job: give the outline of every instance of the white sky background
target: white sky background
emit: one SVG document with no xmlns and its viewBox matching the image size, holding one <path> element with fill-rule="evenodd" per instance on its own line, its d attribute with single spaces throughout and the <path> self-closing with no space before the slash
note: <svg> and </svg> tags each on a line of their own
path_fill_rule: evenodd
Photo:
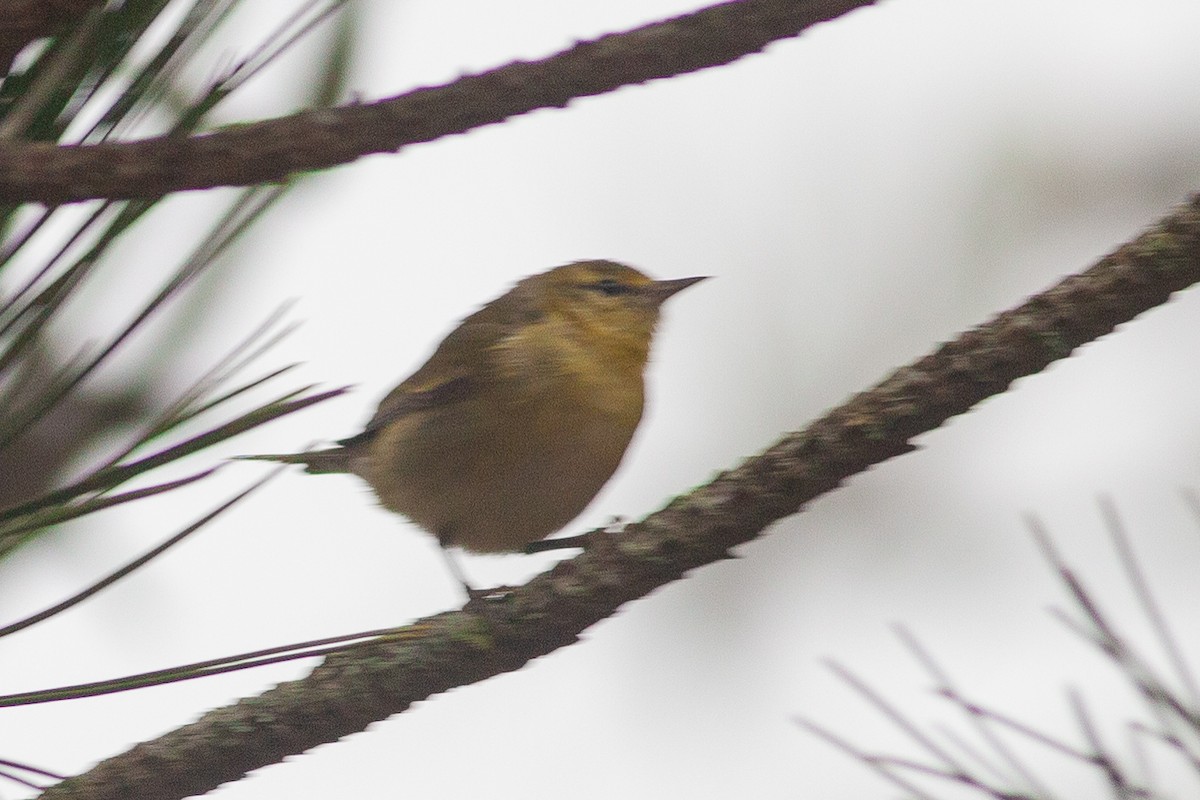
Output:
<svg viewBox="0 0 1200 800">
<path fill-rule="evenodd" d="M 612 257 L 661 277 L 716 276 L 670 302 L 652 359 L 649 414 L 620 472 L 570 531 L 650 512 L 949 338 L 1102 256 L 1200 187 L 1200 5 L 1192 1 L 892 0 L 842 18 L 731 66 L 629 89 L 334 170 L 310 181 L 237 252 L 210 356 L 229 346 L 282 299 L 299 298 L 292 316 L 305 322 L 275 358 L 306 361 L 302 378 L 359 391 L 236 440 L 222 454 L 287 450 L 357 432 L 383 393 L 418 364 L 453 323 L 524 275 L 579 258 Z M 1123 722 L 1142 713 L 1111 668 L 1045 611 L 1066 603 L 1021 519 L 1034 511 L 1134 640 L 1154 647 L 1116 565 L 1095 498 L 1113 495 L 1162 603 L 1192 655 L 1200 536 L 1177 492 L 1200 483 L 1199 297 L 1193 290 L 919 441 L 922 450 L 873 469 L 739 551 L 743 558 L 703 569 L 586 632 L 583 641 L 503 677 L 440 696 L 336 745 L 325 746 L 221 790 L 220 798 L 455 797 L 893 798 L 898 792 L 792 723 L 799 714 L 829 726 L 864 748 L 903 749 L 896 734 L 821 663 L 834 656 L 922 721 L 960 724 L 891 631 L 893 622 L 910 627 L 972 697 L 1080 744 L 1063 689 L 1080 687 L 1114 750 L 1129 754 Z M 80 682 L 308 638 L 402 623 L 462 603 L 430 539 L 374 505 L 356 478 L 286 474 L 161 563 L 53 622 L 0 643 L 6 692 Z M 353 87 L 366 99 L 392 95 L 697 7 L 696 2 L 371 2 Z M 89 701 L 4 711 L 0 755 L 71 773 L 220 704 L 305 671 L 296 665 Z M 261 471 L 242 464 L 223 471 L 209 488 L 99 516 L 0 565 L 0 599 L 6 620 L 40 609 L 185 524 Z M 479 583 L 518 581 L 551 563 L 550 557 L 471 558 L 467 568 Z M 225 110 L 230 120 L 287 112 L 291 105 L 269 79 Z M 179 248 L 170 237 L 130 245 L 131 271 L 159 266 Z M 1088 796 L 1081 775 L 1049 760 L 1063 797 Z M 164 210 L 185 225 L 214 199 L 191 194 Z M 1162 784 L 1183 797 L 1197 788 L 1156 758 Z M 233 53 L 255 39 L 234 26 L 224 40 Z"/>
</svg>

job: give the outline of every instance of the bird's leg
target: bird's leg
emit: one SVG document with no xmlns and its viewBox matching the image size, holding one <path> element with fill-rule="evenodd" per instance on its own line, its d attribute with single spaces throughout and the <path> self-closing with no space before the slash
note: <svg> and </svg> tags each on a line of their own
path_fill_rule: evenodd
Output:
<svg viewBox="0 0 1200 800">
<path fill-rule="evenodd" d="M 477 591 L 469 583 L 462 568 L 451 549 L 451 545 L 441 543 L 440 549 L 445 559 L 447 565 L 453 577 L 458 581 L 465 591 L 469 600 L 474 600 L 477 596 Z"/>
<path fill-rule="evenodd" d="M 476 589 L 469 583 L 463 570 L 452 549 L 452 545 L 444 541 L 440 541 L 440 548 L 452 575 L 462 586 L 467 596 L 469 603 L 501 597 L 512 591 L 513 587 L 503 586 L 486 589 Z"/>
</svg>

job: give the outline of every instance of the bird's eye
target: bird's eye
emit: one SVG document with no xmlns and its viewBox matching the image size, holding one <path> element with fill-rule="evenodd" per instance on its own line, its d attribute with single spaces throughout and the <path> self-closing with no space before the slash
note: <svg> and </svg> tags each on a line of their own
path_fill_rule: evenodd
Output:
<svg viewBox="0 0 1200 800">
<path fill-rule="evenodd" d="M 604 278 L 590 285 L 591 288 L 607 296 L 615 296 L 629 293 L 633 290 L 632 286 L 618 281 L 612 278 Z"/>
</svg>

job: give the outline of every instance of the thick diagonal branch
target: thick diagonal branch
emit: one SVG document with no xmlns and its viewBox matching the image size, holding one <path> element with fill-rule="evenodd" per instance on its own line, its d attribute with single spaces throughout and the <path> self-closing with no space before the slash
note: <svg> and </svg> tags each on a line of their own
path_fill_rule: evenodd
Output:
<svg viewBox="0 0 1200 800">
<path fill-rule="evenodd" d="M 0 142 L 0 203 L 28 202 L 60 203 L 99 198 L 150 198 L 181 190 L 250 185 L 281 180 L 294 173 L 345 164 L 367 154 L 387 152 L 497 122 L 540 108 L 565 106 L 571 99 L 605 93 L 620 87 L 724 64 L 761 50 L 772 41 L 797 35 L 805 29 L 876 0 L 741 0 L 587 42 L 540 61 L 518 62 L 442 86 L 422 89 L 379 102 L 302 113 L 192 137 L 164 137 L 132 142 L 71 146 L 34 142 Z"/>
<path fill-rule="evenodd" d="M 531 660 L 573 642 L 584 629 L 614 613 L 617 608 L 696 568 L 724 558 L 732 547 L 758 536 L 767 526 L 866 468 L 912 449 L 912 439 L 1041 369 L 1200 280 L 1200 200 L 1199 196 L 1154 227 L 1091 267 L 944 345 L 770 448 L 615 536 L 596 534 L 590 550 L 542 575 L 483 612 L 468 609 L 423 620 L 421 638 L 373 642 L 329 658 L 306 677 L 205 715 L 201 720 L 141 745 L 47 791 L 43 799 L 175 798 L 201 793 L 267 764 L 358 731 L 435 694 L 521 667 Z"/>
</svg>

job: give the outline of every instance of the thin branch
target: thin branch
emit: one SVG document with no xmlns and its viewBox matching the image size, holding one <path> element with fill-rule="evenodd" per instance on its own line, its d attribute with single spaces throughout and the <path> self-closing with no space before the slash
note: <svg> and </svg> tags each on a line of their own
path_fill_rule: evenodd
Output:
<svg viewBox="0 0 1200 800">
<path fill-rule="evenodd" d="M 1194 773 L 1200 774 L 1200 759 L 1194 751 L 1178 736 L 1167 731 L 1151 728 L 1144 724 L 1132 721 L 1129 726 L 1132 735 L 1149 738 L 1154 741 L 1162 744 L 1182 758 Z"/>
<path fill-rule="evenodd" d="M 11 635 L 51 618 L 75 606 L 125 577 L 189 537 L 263 485 L 279 472 L 275 471 L 256 482 L 155 547 L 68 598 L 40 612 L 13 623 L 0 627 L 0 637 Z M 215 472 L 217 468 L 213 468 L 181 480 L 130 493 L 123 497 L 111 498 L 110 504 L 121 502 L 132 496 L 146 496 L 170 490 L 204 478 Z"/>
<path fill-rule="evenodd" d="M 203 479 L 219 469 L 220 465 L 183 478 L 119 494 L 100 494 L 87 499 L 45 508 L 41 511 L 5 524 L 0 522 L 0 550 L 10 549 L 21 539 L 30 537 L 33 533 L 95 512 L 178 489 Z M 4 636 L 4 629 L 0 627 L 0 636 Z"/>
<path fill-rule="evenodd" d="M 895 626 L 895 630 L 905 646 L 937 683 L 935 691 L 956 704 L 963 712 L 980 737 L 1004 763 L 1014 776 L 1030 788 L 1030 795 L 1050 800 L 1055 797 L 1049 790 L 992 729 L 990 723 L 991 717 L 985 713 L 979 713 L 979 706 L 965 702 L 959 689 L 952 682 L 948 674 L 921 644 L 913 633 L 903 626 Z M 1012 778 L 979 754 L 977 760 L 995 773 L 1000 779 L 1012 782 Z M 964 741 L 961 746 L 968 752 L 974 752 Z M 950 738 L 957 740 L 952 732 L 946 731 Z"/>
<path fill-rule="evenodd" d="M 1030 524 L 1047 560 L 1057 573 L 1071 597 L 1086 617 L 1088 625 L 1073 620 L 1058 609 L 1051 609 L 1052 613 L 1066 624 L 1070 629 L 1095 646 L 1118 666 L 1146 702 L 1148 708 L 1165 730 L 1172 730 L 1176 718 L 1194 730 L 1200 730 L 1200 712 L 1192 708 L 1170 688 L 1151 666 L 1115 629 L 1081 581 L 1065 563 L 1038 522 L 1031 519 Z"/>
<path fill-rule="evenodd" d="M 0 767 L 28 772 L 45 777 L 61 780 L 65 778 L 65 776 L 29 764 L 6 759 L 0 759 Z"/>
<path fill-rule="evenodd" d="M 1128 534 L 1111 498 L 1106 496 L 1100 499 L 1100 506 L 1120 561 L 1126 573 L 1127 579 L 1136 593 L 1143 610 L 1186 693 L 1188 705 L 1193 708 L 1200 708 L 1200 693 L 1181 649 L 1151 591 L 1150 587 L 1134 553 Z"/>
<path fill-rule="evenodd" d="M 804 717 L 794 717 L 794 722 L 841 751 L 865 764 L 882 778 L 909 793 L 909 796 L 918 800 L 937 800 L 934 796 L 927 793 L 911 782 L 894 773 L 891 767 L 904 766 L 913 770 L 946 778 L 945 774 L 922 765 L 912 763 L 898 764 L 895 759 L 888 759 L 862 750 L 846 739 Z"/>
<path fill-rule="evenodd" d="M 843 682 L 847 684 L 874 708 L 937 761 L 941 762 L 941 766 L 929 768 L 951 779 L 958 780 L 969 774 L 962 763 L 926 733 L 862 679 L 841 664 L 827 660 L 827 664 Z"/>
<path fill-rule="evenodd" d="M 229 186 L 243 186 L 282 180 L 293 174 L 348 163 L 368 154 L 382 153 L 505 120 L 541 108 L 565 106 L 572 99 L 606 93 L 625 86 L 722 65 L 760 51 L 773 41 L 796 36 L 806 29 L 876 0 L 739 0 L 587 42 L 540 61 L 521 62 L 374 103 L 311 111 L 191 137 L 169 135 L 140 141 L 61 147 L 45 142 L 5 142 L 0 147 L 0 204 L 27 201 L 54 204 L 97 198 L 155 198 L 174 191 Z"/>
<path fill-rule="evenodd" d="M 185 440 L 171 445 L 134 461 L 113 465 L 87 475 L 72 484 L 43 494 L 33 500 L 0 510 L 0 521 L 16 518 L 93 491 L 107 491 L 139 475 L 270 421 L 342 394 L 346 391 L 346 387 L 305 395 L 314 387 L 306 386 Z"/>
<path fill-rule="evenodd" d="M 120 677 L 71 686 L 64 686 L 0 696 L 0 708 L 23 706 L 98 696 L 188 680 L 295 660 L 325 655 L 344 650 L 349 643 L 385 637 L 399 639 L 418 639 L 425 633 L 418 624 L 401 628 L 375 629 L 302 642 L 283 645 Z"/>
</svg>

